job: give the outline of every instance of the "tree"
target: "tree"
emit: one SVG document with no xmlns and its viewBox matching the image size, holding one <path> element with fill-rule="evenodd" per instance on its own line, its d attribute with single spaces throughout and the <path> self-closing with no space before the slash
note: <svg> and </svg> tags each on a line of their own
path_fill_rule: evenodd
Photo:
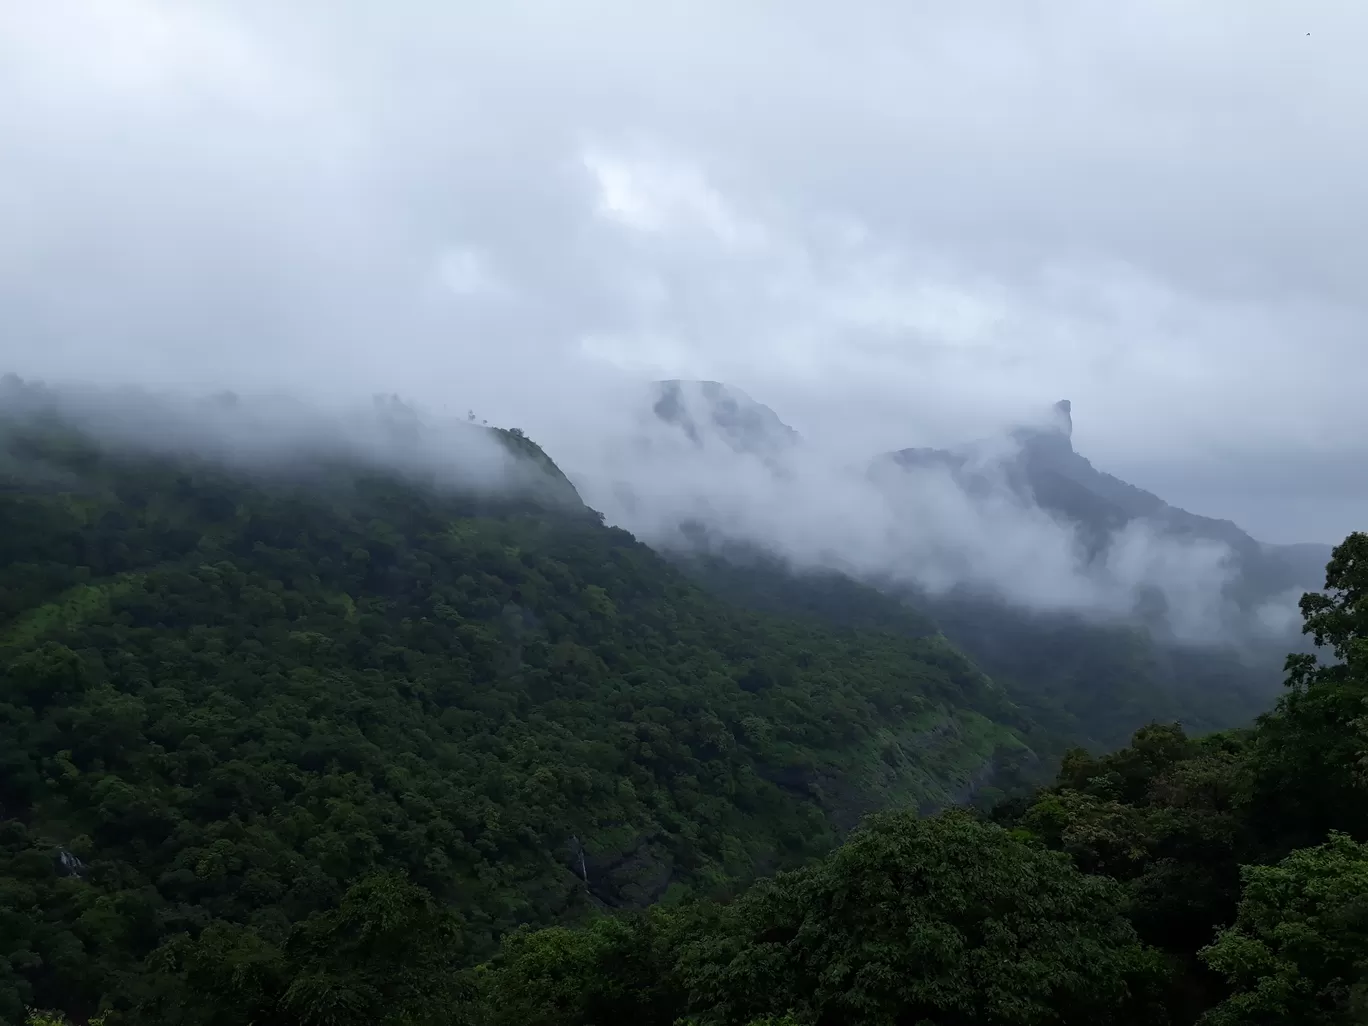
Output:
<svg viewBox="0 0 1368 1026">
<path fill-rule="evenodd" d="M 137 1004 L 138 1021 L 176 1022 L 192 1026 L 242 1026 L 267 1021 L 287 1026 L 414 1026 L 460 1022 L 456 1015 L 463 998 L 458 975 L 457 919 L 452 911 L 439 907 L 427 892 L 396 873 L 376 873 L 349 887 L 337 908 L 312 916 L 294 928 L 282 951 L 245 926 L 214 922 L 193 938 L 182 934 L 163 945 L 150 959 L 145 993 Z"/>
<path fill-rule="evenodd" d="M 439 907 L 426 892 L 396 873 L 377 873 L 349 888 L 338 909 L 311 918 L 297 930 L 286 950 L 295 972 L 279 1004 L 301 1026 L 347 1026 L 449 1024 L 453 1006 L 460 1000 L 457 971 L 459 967 L 458 919 L 452 911 Z"/>
<path fill-rule="evenodd" d="M 1368 840 L 1368 681 L 1368 534 L 1353 533 L 1335 550 L 1327 568 L 1325 593 L 1309 593 L 1301 599 L 1305 631 L 1320 646 L 1329 648 L 1338 662 L 1323 664 L 1312 654 L 1293 654 L 1287 659 L 1287 690 L 1274 713 L 1261 718 L 1258 744 L 1253 760 L 1252 798 L 1255 806 L 1253 819 L 1272 844 L 1284 850 L 1319 843 L 1331 828 Z"/>
<path fill-rule="evenodd" d="M 1368 847 L 1338 832 L 1323 846 L 1295 851 L 1275 865 L 1245 867 L 1244 889 L 1235 923 L 1199 954 L 1211 967 L 1226 976 L 1235 992 L 1203 1018 L 1203 1026 L 1330 1026 L 1368 1021 Z"/>
<path fill-rule="evenodd" d="M 697 920 L 685 913 L 656 908 L 645 912 L 613 917 L 601 916 L 579 930 L 555 927 L 534 931 L 522 929 L 505 938 L 498 958 L 474 971 L 484 1005 L 484 1019 L 491 1026 L 586 1026 L 619 1022 L 645 1026 L 672 1026 L 687 1000 L 673 973 L 674 947 L 680 931 L 698 928 Z"/>
<path fill-rule="evenodd" d="M 1122 912 L 1121 888 L 1110 880 L 1082 875 L 1062 854 L 1042 850 L 968 814 L 955 811 L 930 820 L 899 812 L 872 817 L 844 846 L 818 864 L 758 884 L 729 907 L 719 931 L 684 948 L 680 964 L 702 1022 L 737 1023 L 787 1007 L 803 1022 L 869 1024 L 932 1022 L 947 1026 L 1151 1022 L 1151 1001 L 1164 973 L 1159 955 L 1141 945 Z"/>
<path fill-rule="evenodd" d="M 71 1026 L 70 1020 L 59 1011 L 30 1009 L 27 1015 L 24 1026 Z M 88 1026 L 103 1026 L 107 1018 L 101 1014 L 88 1019 Z"/>
</svg>

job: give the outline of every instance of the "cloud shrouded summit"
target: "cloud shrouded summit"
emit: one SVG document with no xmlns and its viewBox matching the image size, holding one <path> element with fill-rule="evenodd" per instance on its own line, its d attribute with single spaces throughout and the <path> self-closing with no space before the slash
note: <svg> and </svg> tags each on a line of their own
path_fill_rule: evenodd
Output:
<svg viewBox="0 0 1368 1026">
<path fill-rule="evenodd" d="M 703 534 L 718 542 L 740 543 L 780 556 L 799 569 L 834 569 L 863 578 L 935 593 L 966 589 L 1034 609 L 1125 621 L 1140 616 L 1183 639 L 1205 641 L 1284 631 L 1297 622 L 1296 599 L 1320 585 L 1328 552 L 1262 545 L 1234 524 L 1192 514 L 1097 468 L 1074 448 L 1071 403 L 1064 401 L 1037 409 L 1036 416 L 1008 431 L 950 449 L 912 448 L 881 454 L 844 451 L 829 440 L 800 437 L 775 411 L 739 390 L 716 382 L 669 380 L 642 390 L 633 416 L 624 416 L 616 432 L 569 456 L 568 470 L 589 503 L 656 546 L 690 550 Z"/>
<path fill-rule="evenodd" d="M 1237 522 L 1268 541 L 1335 541 L 1368 519 L 1365 303 L 1366 144 L 1347 132 L 1368 97 L 1361 59 L 1368 11 L 1338 3 L 1087 4 L 773 3 L 409 5 L 55 0 L 0 8 L 0 367 L 33 377 L 344 395 L 381 391 L 523 427 L 552 451 L 602 429 L 614 396 L 654 379 L 714 379 L 766 399 L 806 438 L 835 439 L 847 452 L 945 446 L 1016 423 L 1044 397 L 1067 395 L 1088 412 L 1074 441 L 1101 464 L 1188 509 Z"/>
</svg>

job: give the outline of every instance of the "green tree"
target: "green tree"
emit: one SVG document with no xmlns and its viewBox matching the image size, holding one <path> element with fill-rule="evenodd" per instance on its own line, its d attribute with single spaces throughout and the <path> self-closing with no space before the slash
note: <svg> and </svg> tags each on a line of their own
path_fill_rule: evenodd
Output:
<svg viewBox="0 0 1368 1026">
<path fill-rule="evenodd" d="M 794 866 L 830 850 L 869 807 L 949 803 L 1004 752 L 1025 752 L 1022 714 L 946 642 L 890 624 L 842 627 L 747 611 L 703 590 L 657 554 L 581 506 L 536 487 L 482 496 L 354 459 L 302 457 L 286 472 L 113 447 L 51 419 L 15 422 L 12 403 L 0 403 L 0 1017 L 15 1023 L 30 1005 L 81 1016 L 96 1008 L 149 1009 L 144 1020 L 232 1026 L 284 1014 L 283 990 L 300 1010 L 334 1001 L 369 1009 L 378 979 L 301 953 L 307 934 L 335 927 L 347 890 L 373 874 L 401 873 L 442 908 L 459 909 L 457 954 L 467 965 L 492 955 L 510 929 L 585 921 L 596 908 L 642 907 L 668 895 L 733 893 L 761 873 Z M 528 438 L 497 435 L 534 482 L 566 482 Z"/>
<path fill-rule="evenodd" d="M 521 929 L 506 937 L 497 958 L 472 973 L 483 1002 L 483 1020 L 490 1026 L 603 1026 L 619 1022 L 645 1026 L 672 1026 L 688 999 L 674 972 L 675 949 L 682 932 L 702 928 L 697 917 L 657 908 L 628 915 L 598 917 L 582 929 L 555 927 L 534 931 Z"/>
<path fill-rule="evenodd" d="M 1235 992 L 1203 1018 L 1203 1026 L 1337 1026 L 1368 1021 L 1368 847 L 1336 832 L 1324 846 L 1295 851 L 1275 865 L 1246 867 L 1245 884 L 1235 923 L 1200 953 L 1200 957 L 1228 979 Z"/>
<path fill-rule="evenodd" d="M 349 887 L 336 909 L 314 915 L 295 927 L 283 948 L 273 945 L 249 927 L 217 921 L 193 937 L 182 934 L 171 939 L 149 958 L 146 992 L 137 1005 L 134 1021 L 172 1022 L 197 1026 L 243 1026 L 264 1020 L 288 1026 L 413 1026 L 452 1023 L 465 995 L 459 980 L 459 921 L 451 910 L 438 906 L 427 892 L 396 873 L 377 873 Z"/>
<path fill-rule="evenodd" d="M 947 1026 L 1139 1022 L 1151 1021 L 1153 996 L 1165 972 L 1158 954 L 1142 946 L 1122 913 L 1122 890 L 1112 881 L 1079 873 L 1064 856 L 1035 847 L 965 813 L 949 813 L 933 819 L 894 812 L 872 817 L 846 844 L 818 864 L 761 882 L 731 905 L 718 932 L 683 947 L 681 969 L 703 1022 L 738 1023 L 777 1008 L 791 1008 L 804 1022 L 879 1024 L 931 1022 Z"/>
<path fill-rule="evenodd" d="M 1341 829 L 1362 840 L 1368 837 L 1368 534 L 1354 533 L 1336 548 L 1327 569 L 1325 593 L 1309 593 L 1301 601 L 1305 633 L 1311 635 L 1317 646 L 1328 647 L 1337 661 L 1325 664 L 1310 654 L 1295 654 L 1288 657 L 1288 690 L 1273 713 L 1261 719 L 1257 751 L 1252 762 L 1254 821 L 1271 845 L 1285 850 L 1321 842 L 1329 829 Z"/>
<path fill-rule="evenodd" d="M 438 906 L 426 891 L 393 872 L 370 875 L 349 889 L 337 909 L 308 919 L 286 945 L 293 976 L 280 1001 L 281 1009 L 299 1026 L 417 1026 L 427 1024 L 446 1026 L 461 995 L 458 979 L 461 952 L 459 919 L 452 910 Z"/>
</svg>

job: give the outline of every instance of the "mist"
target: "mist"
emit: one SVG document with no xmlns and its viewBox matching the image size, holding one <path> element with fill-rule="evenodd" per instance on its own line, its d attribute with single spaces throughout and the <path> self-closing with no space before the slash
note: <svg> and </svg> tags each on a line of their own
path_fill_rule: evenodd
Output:
<svg viewBox="0 0 1368 1026">
<path fill-rule="evenodd" d="M 572 490 L 549 476 L 536 462 L 520 457 L 483 423 L 420 413 L 394 395 L 325 404 L 285 394 L 239 395 L 227 392 L 206 396 L 168 390 L 151 390 L 131 384 L 120 388 L 26 382 L 11 373 L 0 378 L 0 431 L 49 427 L 78 431 L 107 451 L 209 461 L 241 473 L 283 475 L 336 465 L 397 474 L 443 491 L 482 496 L 505 496 L 537 492 L 559 504 L 578 504 Z"/>
<path fill-rule="evenodd" d="M 932 590 L 972 584 L 1036 606 L 1123 617 L 1159 593 L 1173 629 L 1202 634 L 1228 619 L 1229 552 L 1131 525 L 1098 562 L 1075 532 L 992 482 L 972 496 L 934 469 L 871 481 L 868 462 L 881 452 L 998 436 L 1062 394 L 1089 410 L 1075 441 L 1100 466 L 1196 513 L 1233 520 L 1263 542 L 1335 542 L 1368 522 L 1365 270 L 1368 148 L 1342 131 L 1362 107 L 1365 12 L 1334 3 L 1125 4 L 1119 13 L 1077 0 L 967 8 L 869 0 L 841 10 L 811 2 L 644 7 L 619 0 L 456 6 L 137 0 L 0 5 L 0 370 L 95 391 L 133 386 L 181 396 L 286 394 L 316 410 L 369 405 L 371 392 L 401 395 L 432 422 L 516 425 L 546 449 L 595 507 L 657 546 L 675 544 L 679 519 L 699 518 L 805 565 L 894 574 Z M 672 377 L 722 380 L 775 407 L 806 441 L 779 463 L 642 435 L 636 407 L 646 381 Z M 142 426 L 138 440 L 192 439 L 228 458 L 263 458 L 277 438 L 352 431 L 330 413 L 298 432 L 272 407 L 255 427 Z M 498 488 L 503 470 L 479 441 L 458 462 Z M 436 433 L 423 460 L 438 465 L 477 436 Z M 1297 620 L 1290 591 L 1257 612 L 1269 631 Z M 355 438 L 379 462 L 408 458 Z"/>
<path fill-rule="evenodd" d="M 933 594 L 965 589 L 985 593 L 1036 611 L 1065 612 L 1092 619 L 1132 620 L 1159 596 L 1164 619 L 1156 626 L 1178 640 L 1196 642 L 1230 641 L 1249 625 L 1227 595 L 1235 571 L 1230 547 L 1207 540 L 1177 540 L 1141 520 L 1128 524 L 1111 541 L 1101 559 L 1091 558 L 1076 526 L 1056 518 L 1011 488 L 1005 473 L 1018 445 L 1006 432 L 969 447 L 977 486 L 971 489 L 943 467 L 905 467 L 819 439 L 800 438 L 748 451 L 718 430 L 696 388 L 681 391 L 691 420 L 688 433 L 652 412 L 652 391 L 643 386 L 612 413 L 602 410 L 559 435 L 552 451 L 589 505 L 656 548 L 686 550 L 693 544 L 682 525 L 702 526 L 714 537 L 748 545 L 786 560 L 795 571 L 831 570 Z M 1284 631 L 1293 622 L 1275 611 L 1287 605 L 1295 616 L 1297 593 L 1260 612 L 1260 629 Z"/>
<path fill-rule="evenodd" d="M 1010 431 L 960 447 L 966 475 L 942 466 L 904 465 L 883 454 L 851 452 L 837 440 L 805 438 L 736 388 L 724 394 L 755 419 L 723 431 L 714 418 L 717 409 L 696 382 L 681 383 L 674 411 L 688 426 L 667 422 L 657 413 L 660 386 L 600 387 L 594 401 L 565 418 L 544 449 L 570 484 L 508 446 L 472 409 L 459 419 L 386 395 L 324 403 L 283 393 L 198 395 L 172 390 L 25 382 L 11 374 L 0 378 L 0 428 L 48 423 L 77 429 L 110 450 L 208 460 L 244 473 L 293 474 L 306 481 L 309 469 L 339 464 L 394 473 L 443 491 L 494 497 L 534 494 L 555 507 L 592 509 L 662 552 L 694 551 L 700 527 L 709 541 L 737 543 L 784 560 L 794 572 L 834 571 L 893 590 L 913 589 L 921 594 L 980 593 L 1036 612 L 1065 613 L 1096 621 L 1141 623 L 1176 641 L 1203 644 L 1240 642 L 1254 632 L 1268 638 L 1292 635 L 1300 623 L 1296 589 L 1242 612 L 1229 596 L 1238 571 L 1233 550 L 1212 540 L 1176 538 L 1144 520 L 1134 520 L 1110 536 L 1102 552 L 1093 551 L 1077 525 L 1051 515 L 1012 486 L 1008 472 L 1022 442 Z M 1029 430 L 1057 430 L 1049 415 L 1039 411 Z"/>
</svg>

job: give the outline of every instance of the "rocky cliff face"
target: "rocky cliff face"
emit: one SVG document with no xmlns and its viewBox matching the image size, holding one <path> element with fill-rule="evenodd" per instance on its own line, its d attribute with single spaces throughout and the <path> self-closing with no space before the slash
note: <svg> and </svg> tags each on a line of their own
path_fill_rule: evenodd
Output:
<svg viewBox="0 0 1368 1026">
<path fill-rule="evenodd" d="M 802 442 L 798 432 L 783 422 L 775 412 L 738 389 L 713 381 L 666 380 L 654 383 L 653 413 L 661 421 L 677 428 L 698 445 L 719 442 L 738 452 L 769 458 L 777 457 Z"/>
<path fill-rule="evenodd" d="M 1146 625 L 1173 628 L 1175 616 L 1196 632 L 1225 632 L 1236 638 L 1289 632 L 1301 592 L 1320 588 L 1330 546 L 1274 546 L 1261 543 L 1230 521 L 1196 515 L 1100 469 L 1073 447 L 1073 403 L 1062 399 L 1031 420 L 997 436 L 950 449 L 908 448 L 866 460 L 859 452 L 849 455 L 850 467 L 869 466 L 868 482 L 892 503 L 897 528 L 915 540 L 919 498 L 945 482 L 908 482 L 898 471 L 936 470 L 949 476 L 984 513 L 983 523 L 997 523 L 995 511 L 1019 505 L 1036 517 L 1041 512 L 1068 528 L 1069 542 L 1082 560 L 1077 570 L 1102 582 L 1136 580 L 1135 615 Z M 646 399 L 640 445 L 652 470 L 687 464 L 699 493 L 693 518 L 706 521 L 713 507 L 754 509 L 742 493 L 751 488 L 764 501 L 829 503 L 832 489 L 852 486 L 850 480 L 826 466 L 809 466 L 808 457 L 827 459 L 831 453 L 805 440 L 770 408 L 731 386 L 715 381 L 656 381 Z M 758 487 L 751 458 L 792 489 Z M 1203 607 L 1200 631 L 1175 604 L 1191 605 L 1199 600 Z M 676 476 L 667 481 L 671 496 L 688 490 L 690 482 Z M 731 520 L 717 513 L 711 525 L 725 535 Z M 751 522 L 745 540 L 764 543 Z M 629 491 L 638 486 L 630 473 L 622 488 Z M 955 555 L 947 550 L 945 561 L 953 573 Z M 745 458 L 712 461 L 712 453 Z M 805 534 L 810 549 L 823 541 Z M 823 524 L 822 530 L 839 530 L 839 525 Z M 880 501 L 872 494 L 861 501 Z"/>
<path fill-rule="evenodd" d="M 1013 447 L 1001 458 L 985 462 L 975 456 L 978 446 L 968 446 L 961 450 L 905 449 L 879 458 L 905 468 L 936 466 L 947 468 L 971 492 L 984 486 L 987 475 L 1004 484 L 1022 498 L 1076 527 L 1090 559 L 1103 559 L 1119 531 L 1139 521 L 1163 537 L 1216 542 L 1231 549 L 1235 573 L 1231 598 L 1245 610 L 1288 591 L 1319 589 L 1332 547 L 1316 545 L 1277 546 L 1260 543 L 1232 522 L 1193 514 L 1166 502 L 1157 496 L 1100 470 L 1072 447 L 1072 403 L 1061 399 L 1041 424 L 1021 427 L 1009 432 Z"/>
</svg>

